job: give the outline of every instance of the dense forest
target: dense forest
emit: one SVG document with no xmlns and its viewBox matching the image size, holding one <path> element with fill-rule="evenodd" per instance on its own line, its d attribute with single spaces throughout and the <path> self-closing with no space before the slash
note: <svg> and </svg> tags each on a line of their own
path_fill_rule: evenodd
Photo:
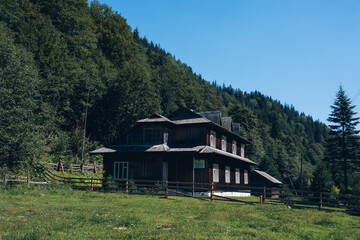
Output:
<svg viewBox="0 0 360 240">
<path fill-rule="evenodd" d="M 121 134 L 138 120 L 156 112 L 163 115 L 169 114 L 180 105 L 198 111 L 222 110 L 222 116 L 231 116 L 236 122 L 240 122 L 242 135 L 253 143 L 249 147 L 248 157 L 260 164 L 258 167 L 288 184 L 292 182 L 297 185 L 311 178 L 316 165 L 324 156 L 324 148 L 328 130 L 325 125 L 302 113 L 297 112 L 293 106 L 284 105 L 277 101 L 256 91 L 249 93 L 227 86 L 210 83 L 194 72 L 191 68 L 158 45 L 142 36 L 138 29 L 132 29 L 127 23 L 125 18 L 107 6 L 95 1 L 89 3 L 85 0 L 1 0 L 0 5 L 0 142 L 0 165 L 14 170 L 33 165 L 37 162 L 48 162 L 61 160 L 65 163 L 81 162 L 85 115 L 87 111 L 85 153 L 102 145 L 116 144 Z M 85 154 L 86 161 L 98 161 Z"/>
</svg>

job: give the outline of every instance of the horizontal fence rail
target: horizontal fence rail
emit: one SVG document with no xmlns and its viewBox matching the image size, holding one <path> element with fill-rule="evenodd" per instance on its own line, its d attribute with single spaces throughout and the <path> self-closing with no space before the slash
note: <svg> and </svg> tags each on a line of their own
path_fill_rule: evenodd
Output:
<svg viewBox="0 0 360 240">
<path fill-rule="evenodd" d="M 70 185 L 76 189 L 81 189 L 93 191 L 118 192 L 129 194 L 163 195 L 166 199 L 170 196 L 181 196 L 194 198 L 206 201 L 227 201 L 240 202 L 246 204 L 271 204 L 275 205 L 282 204 L 297 208 L 316 208 L 320 210 L 337 211 L 354 211 L 360 213 L 360 196 L 348 195 L 323 192 L 315 192 L 299 190 L 291 190 L 276 188 L 257 187 L 241 185 L 226 185 L 210 183 L 203 183 L 181 182 L 153 180 L 122 180 L 114 179 L 92 178 L 66 177 L 47 169 L 44 172 L 45 179 L 48 181 L 55 181 Z M 224 191 L 226 193 L 240 193 L 259 197 L 259 201 L 252 201 L 239 197 L 231 197 L 223 195 Z"/>
<path fill-rule="evenodd" d="M 59 163 L 46 163 L 48 169 L 57 171 L 68 172 L 68 171 L 75 172 L 92 172 L 96 173 L 98 171 L 103 169 L 103 167 L 102 165 L 90 164 L 86 165 L 80 164 L 62 164 L 62 162 L 60 160 Z"/>
</svg>

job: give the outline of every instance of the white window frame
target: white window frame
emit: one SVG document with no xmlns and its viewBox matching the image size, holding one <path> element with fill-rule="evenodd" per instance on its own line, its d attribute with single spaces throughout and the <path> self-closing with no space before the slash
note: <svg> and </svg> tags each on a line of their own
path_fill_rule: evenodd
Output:
<svg viewBox="0 0 360 240">
<path fill-rule="evenodd" d="M 230 168 L 230 166 L 225 166 L 225 183 L 230 183 L 231 182 L 230 177 L 230 171 L 231 173 Z"/>
<path fill-rule="evenodd" d="M 244 184 L 248 184 L 248 170 L 244 170 Z"/>
<path fill-rule="evenodd" d="M 245 157 L 245 144 L 241 144 L 241 148 L 240 155 L 241 157 Z"/>
<path fill-rule="evenodd" d="M 240 184 L 241 183 L 240 178 L 241 180 L 240 175 L 240 169 L 239 168 L 235 168 L 235 184 Z"/>
<path fill-rule="evenodd" d="M 216 132 L 211 130 L 210 131 L 210 146 L 215 148 L 216 146 Z"/>
<path fill-rule="evenodd" d="M 219 182 L 219 164 L 213 163 L 213 182 Z"/>
<path fill-rule="evenodd" d="M 227 149 L 227 137 L 223 135 L 222 134 L 221 148 L 221 150 L 226 151 Z"/>
<path fill-rule="evenodd" d="M 114 179 L 127 180 L 128 178 L 129 166 L 129 162 L 122 161 L 120 162 L 114 162 Z M 120 170 L 121 169 L 122 169 L 121 174 L 120 176 Z M 122 165 L 124 166 L 121 168 L 120 167 Z M 116 171 L 117 169 L 117 173 Z"/>
<path fill-rule="evenodd" d="M 235 140 L 233 140 L 232 143 L 232 152 L 233 154 L 237 154 L 237 144 Z"/>
</svg>

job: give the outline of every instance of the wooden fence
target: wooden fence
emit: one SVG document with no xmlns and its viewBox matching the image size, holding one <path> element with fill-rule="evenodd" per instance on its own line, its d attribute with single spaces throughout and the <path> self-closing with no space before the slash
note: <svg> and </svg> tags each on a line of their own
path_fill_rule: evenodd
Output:
<svg viewBox="0 0 360 240">
<path fill-rule="evenodd" d="M 87 172 L 91 172 L 95 173 L 100 170 L 101 171 L 103 167 L 102 165 L 96 165 L 96 163 L 84 165 L 80 164 L 71 164 L 67 165 L 63 164 L 62 163 L 60 159 L 58 163 L 48 163 L 46 164 L 49 169 L 59 171 L 66 172 L 64 171 L 78 172 L 82 172 L 80 171 Z"/>
<path fill-rule="evenodd" d="M 92 191 L 121 192 L 127 194 L 139 194 L 162 195 L 166 198 L 170 196 L 182 196 L 195 198 L 206 201 L 226 201 L 241 202 L 247 204 L 285 204 L 292 207 L 299 208 L 316 208 L 320 210 L 337 211 L 351 211 L 356 214 L 360 214 L 360 196 L 339 194 L 324 192 L 315 192 L 296 190 L 287 190 L 276 188 L 255 187 L 249 186 L 224 185 L 204 183 L 174 182 L 168 181 L 136 180 L 120 180 L 97 178 L 69 178 L 56 174 L 49 170 L 45 170 L 45 178 L 49 181 L 54 181 L 61 182 L 65 184 L 69 184 L 76 189 L 84 189 Z M 250 195 L 258 197 L 257 201 L 247 199 L 242 197 L 230 197 L 223 193 L 238 195 Z"/>
<path fill-rule="evenodd" d="M 5 185 L 8 183 L 27 183 L 28 185 L 31 184 L 46 184 L 49 182 L 39 181 L 33 181 L 30 176 L 30 172 L 28 170 L 27 172 L 27 176 L 20 176 L 14 175 L 0 174 L 0 182 Z"/>
</svg>

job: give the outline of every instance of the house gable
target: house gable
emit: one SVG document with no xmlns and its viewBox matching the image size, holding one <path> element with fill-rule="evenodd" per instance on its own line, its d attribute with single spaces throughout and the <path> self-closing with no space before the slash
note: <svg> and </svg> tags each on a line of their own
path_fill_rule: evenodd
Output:
<svg viewBox="0 0 360 240">
<path fill-rule="evenodd" d="M 183 107 L 179 107 L 176 111 L 169 115 L 168 118 L 172 120 L 192 119 L 197 118 L 201 118 L 203 117 L 192 110 Z"/>
</svg>

